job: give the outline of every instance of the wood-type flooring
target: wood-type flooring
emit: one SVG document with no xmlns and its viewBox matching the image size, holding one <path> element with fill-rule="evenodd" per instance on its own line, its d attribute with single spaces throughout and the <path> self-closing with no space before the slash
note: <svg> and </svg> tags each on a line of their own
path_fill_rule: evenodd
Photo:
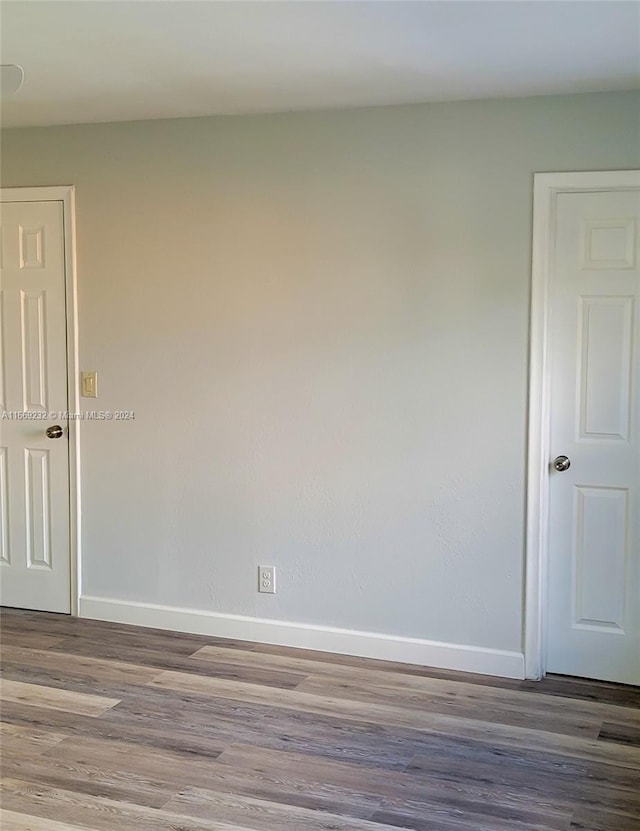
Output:
<svg viewBox="0 0 640 831">
<path fill-rule="evenodd" d="M 640 831 L 640 688 L 550 676 L 541 682 L 516 681 L 66 617 L 4 608 L 1 619 L 2 672 L 1 691 L 2 830 L 7 831 L 433 831 Z"/>
</svg>

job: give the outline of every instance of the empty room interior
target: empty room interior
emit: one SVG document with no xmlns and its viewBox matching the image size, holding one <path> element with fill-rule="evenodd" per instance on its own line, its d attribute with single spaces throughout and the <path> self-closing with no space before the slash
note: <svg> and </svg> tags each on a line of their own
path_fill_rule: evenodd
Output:
<svg viewBox="0 0 640 831">
<path fill-rule="evenodd" d="M 261 0 L 0 0 L 0 338 L 0 760 L 0 829 L 11 831 L 640 831 L 640 6 L 637 2 Z"/>
</svg>

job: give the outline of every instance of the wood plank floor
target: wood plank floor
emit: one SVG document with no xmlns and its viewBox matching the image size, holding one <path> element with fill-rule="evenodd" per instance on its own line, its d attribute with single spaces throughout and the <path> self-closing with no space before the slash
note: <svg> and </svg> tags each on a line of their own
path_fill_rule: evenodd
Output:
<svg viewBox="0 0 640 831">
<path fill-rule="evenodd" d="M 512 681 L 346 657 L 5 609 L 1 618 L 2 658 L 1 704 L 2 812 L 0 827 L 5 831 L 366 831 L 640 831 L 640 689 L 551 676 L 541 683 Z"/>
</svg>

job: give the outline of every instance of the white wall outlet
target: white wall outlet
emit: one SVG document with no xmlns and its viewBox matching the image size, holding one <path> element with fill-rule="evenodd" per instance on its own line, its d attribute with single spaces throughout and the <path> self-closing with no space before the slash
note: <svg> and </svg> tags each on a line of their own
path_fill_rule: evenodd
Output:
<svg viewBox="0 0 640 831">
<path fill-rule="evenodd" d="M 258 591 L 262 593 L 276 593 L 276 573 L 275 566 L 258 566 L 258 579 L 259 577 Z"/>
<path fill-rule="evenodd" d="M 81 393 L 82 397 L 97 398 L 97 371 L 83 371 L 81 374 Z"/>
</svg>

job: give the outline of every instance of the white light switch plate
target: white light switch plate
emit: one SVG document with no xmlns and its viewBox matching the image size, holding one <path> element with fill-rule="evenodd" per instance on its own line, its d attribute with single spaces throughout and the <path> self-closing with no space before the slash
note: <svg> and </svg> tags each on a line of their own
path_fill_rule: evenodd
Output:
<svg viewBox="0 0 640 831">
<path fill-rule="evenodd" d="M 82 397 L 97 398 L 97 371 L 83 371 L 81 374 L 81 393 Z"/>
</svg>

